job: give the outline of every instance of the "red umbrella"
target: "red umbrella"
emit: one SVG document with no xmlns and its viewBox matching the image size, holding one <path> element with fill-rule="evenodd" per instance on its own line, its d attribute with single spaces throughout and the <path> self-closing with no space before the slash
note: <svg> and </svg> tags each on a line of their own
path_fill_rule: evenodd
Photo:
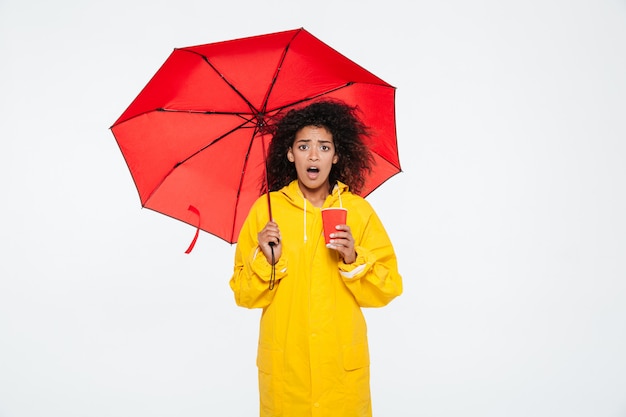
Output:
<svg viewBox="0 0 626 417">
<path fill-rule="evenodd" d="M 240 228 L 253 202 L 260 196 L 265 172 L 265 154 L 271 138 L 267 133 L 267 126 L 287 111 L 320 98 L 334 98 L 359 107 L 363 121 L 373 132 L 369 145 L 375 156 L 376 165 L 361 194 L 366 196 L 389 178 L 400 171 L 395 125 L 395 88 L 355 63 L 301 28 L 287 31 L 196 46 L 175 49 L 153 77 L 111 128 L 137 188 L 142 206 L 183 221 L 231 243 L 236 242 Z"/>
</svg>

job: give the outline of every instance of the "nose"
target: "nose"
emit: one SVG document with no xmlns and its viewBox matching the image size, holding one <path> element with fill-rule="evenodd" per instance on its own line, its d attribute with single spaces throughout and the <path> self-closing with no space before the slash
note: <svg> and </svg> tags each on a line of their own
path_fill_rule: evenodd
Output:
<svg viewBox="0 0 626 417">
<path fill-rule="evenodd" d="M 313 161 L 317 161 L 319 159 L 318 154 L 318 150 L 316 147 L 312 147 L 309 154 L 309 160 Z"/>
</svg>

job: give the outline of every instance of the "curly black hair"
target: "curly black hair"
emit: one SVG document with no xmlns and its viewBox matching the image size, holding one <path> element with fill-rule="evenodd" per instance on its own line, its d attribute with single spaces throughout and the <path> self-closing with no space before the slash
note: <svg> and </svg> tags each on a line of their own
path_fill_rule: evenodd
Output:
<svg viewBox="0 0 626 417">
<path fill-rule="evenodd" d="M 374 164 L 374 158 L 369 148 L 362 139 L 369 135 L 369 130 L 357 115 L 358 109 L 340 101 L 334 100 L 324 100 L 315 102 L 303 108 L 291 110 L 284 115 L 273 128 L 273 137 L 269 146 L 268 157 L 266 162 L 268 189 L 272 191 L 277 191 L 297 178 L 297 173 L 294 164 L 287 159 L 287 154 L 289 147 L 293 146 L 296 134 L 299 130 L 307 126 L 325 127 L 332 135 L 336 153 L 339 157 L 338 162 L 334 164 L 329 175 L 330 190 L 338 180 L 348 185 L 351 191 L 358 194 L 364 186 L 366 175 L 370 173 Z"/>
</svg>

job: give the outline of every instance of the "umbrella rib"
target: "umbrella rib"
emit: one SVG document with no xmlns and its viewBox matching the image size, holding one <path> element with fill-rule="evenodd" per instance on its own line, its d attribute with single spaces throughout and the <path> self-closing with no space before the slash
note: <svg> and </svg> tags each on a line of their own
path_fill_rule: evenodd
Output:
<svg viewBox="0 0 626 417">
<path fill-rule="evenodd" d="M 303 29 L 298 29 L 294 34 L 285 47 L 281 56 L 269 87 L 264 98 L 261 112 L 266 114 L 267 109 L 267 105 L 270 96 L 272 92 L 278 77 L 282 69 L 282 66 L 286 58 L 288 52 L 292 43 L 296 37 Z"/>
<path fill-rule="evenodd" d="M 323 92 L 317 94 L 312 96 L 306 97 L 300 99 L 286 104 L 275 108 L 270 110 L 270 112 L 278 112 L 286 108 L 292 107 L 300 104 L 308 102 L 340 90 L 351 86 L 355 84 L 355 82 L 351 81 L 345 84 Z"/>
<path fill-rule="evenodd" d="M 154 112 L 169 112 L 176 113 L 174 112 L 184 113 L 195 114 L 218 115 L 231 115 L 238 116 L 245 120 L 248 122 L 252 119 L 246 119 L 241 113 L 233 112 L 209 111 L 202 110 L 180 109 L 175 109 L 159 107 L 144 111 L 135 115 L 124 120 L 118 121 L 111 126 L 110 129 L 120 125 L 143 115 Z"/>
<path fill-rule="evenodd" d="M 203 151 L 209 147 L 220 141 L 232 133 L 240 129 L 244 128 L 243 126 L 251 120 L 246 120 L 241 124 L 233 128 L 227 132 L 219 136 L 206 145 L 197 150 L 193 153 L 188 156 L 175 164 L 172 170 L 176 168 L 187 161 Z"/>
<path fill-rule="evenodd" d="M 217 73 L 226 84 L 246 103 L 253 113 L 258 113 L 258 111 L 250 101 L 230 82 L 223 73 L 219 71 L 210 61 L 207 56 L 201 54 L 195 51 L 187 49 L 180 49 L 183 51 L 198 55 L 209 65 L 211 69 Z"/>
<path fill-rule="evenodd" d="M 246 120 L 241 124 L 237 126 L 225 133 L 214 139 L 209 143 L 201 148 L 197 150 L 185 158 L 174 164 L 174 165 L 163 177 L 157 186 L 156 185 L 147 197 L 146 197 L 144 205 L 145 206 L 152 196 L 157 192 L 160 187 L 172 173 L 175 169 L 203 151 L 221 140 L 229 135 L 233 132 L 239 129 L 244 128 L 242 127 L 251 120 Z"/>
<path fill-rule="evenodd" d="M 219 111 L 197 110 L 178 109 L 166 108 L 158 108 L 153 111 L 180 113 L 198 114 L 213 115 L 230 115 L 239 116 L 247 122 L 252 119 L 247 119 L 241 115 L 247 113 L 233 112 Z"/>
<path fill-rule="evenodd" d="M 237 213 L 239 205 L 239 198 L 240 200 L 242 186 L 247 168 L 249 158 L 254 140 L 256 136 L 259 131 L 258 126 L 255 126 L 253 133 L 251 137 L 247 148 L 241 173 L 240 178 L 239 184 L 237 188 L 237 192 L 234 205 L 234 219 L 238 218 L 237 217 Z M 231 232 L 231 240 L 233 240 L 235 233 L 235 222 L 233 222 Z"/>
</svg>

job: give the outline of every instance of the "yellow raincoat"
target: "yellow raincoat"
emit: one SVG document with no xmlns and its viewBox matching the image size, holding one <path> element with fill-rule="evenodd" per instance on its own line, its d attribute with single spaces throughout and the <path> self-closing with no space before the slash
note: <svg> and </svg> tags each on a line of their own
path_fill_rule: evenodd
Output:
<svg viewBox="0 0 626 417">
<path fill-rule="evenodd" d="M 321 210 L 305 201 L 296 180 L 279 191 L 271 193 L 272 214 L 281 231 L 282 255 L 276 266 L 276 284 L 273 290 L 269 289 L 271 266 L 257 246 L 257 235 L 268 221 L 267 197 L 263 196 L 254 204 L 242 228 L 236 249 L 234 273 L 230 281 L 237 305 L 249 308 L 262 308 L 257 360 L 259 383 L 261 416 L 308 417 L 371 417 L 371 405 L 369 379 L 369 356 L 366 323 L 360 307 L 382 307 L 402 293 L 402 279 L 398 272 L 395 253 L 384 227 L 368 201 L 350 192 L 345 184 L 339 183 L 325 201 L 324 207 L 345 207 L 348 211 L 347 224 L 351 227 L 358 259 L 352 264 L 344 264 L 336 251 L 326 248 L 322 231 Z"/>
</svg>

